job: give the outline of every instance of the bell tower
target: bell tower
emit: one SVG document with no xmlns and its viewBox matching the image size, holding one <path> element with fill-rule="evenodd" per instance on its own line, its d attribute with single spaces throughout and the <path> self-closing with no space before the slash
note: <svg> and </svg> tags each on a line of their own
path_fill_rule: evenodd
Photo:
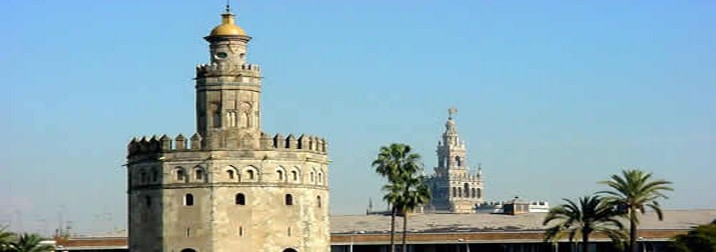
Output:
<svg viewBox="0 0 716 252">
<path fill-rule="evenodd" d="M 235 17 L 227 6 L 225 13 L 221 15 L 222 23 L 214 28 L 204 39 L 209 42 L 209 49 L 210 63 L 197 66 L 196 77 L 196 112 L 197 130 L 200 136 L 206 140 L 206 147 L 212 149 L 255 149 L 259 147 L 260 129 L 260 104 L 261 82 L 260 70 L 258 66 L 247 63 L 246 59 L 248 43 L 251 37 L 246 34 L 243 29 L 235 24 Z"/>
<path fill-rule="evenodd" d="M 466 146 L 464 142 L 460 140 L 454 118 L 458 110 L 453 107 L 448 110 L 448 119 L 445 125 L 445 129 L 436 149 L 436 153 L 438 158 L 438 163 L 435 169 L 435 174 L 428 180 L 431 186 L 432 198 L 431 206 L 437 211 L 447 211 L 455 213 L 468 213 L 475 212 L 477 204 L 482 203 L 482 194 L 483 186 L 480 172 L 473 174 L 469 171 L 466 154 Z"/>
</svg>

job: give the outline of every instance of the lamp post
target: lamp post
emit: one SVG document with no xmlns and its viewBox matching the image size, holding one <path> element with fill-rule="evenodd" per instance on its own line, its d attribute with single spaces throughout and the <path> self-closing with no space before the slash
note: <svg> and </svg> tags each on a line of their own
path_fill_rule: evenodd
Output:
<svg viewBox="0 0 716 252">
<path fill-rule="evenodd" d="M 460 244 L 464 244 L 465 248 L 465 252 L 470 252 L 469 243 L 465 243 L 465 239 L 461 238 L 457 240 Z M 459 245 L 458 247 L 458 252 L 460 251 Z"/>
<path fill-rule="evenodd" d="M 637 240 L 640 241 L 642 248 L 642 252 L 646 252 L 647 251 L 646 247 L 647 243 L 647 240 L 643 237 L 638 237 Z"/>
</svg>

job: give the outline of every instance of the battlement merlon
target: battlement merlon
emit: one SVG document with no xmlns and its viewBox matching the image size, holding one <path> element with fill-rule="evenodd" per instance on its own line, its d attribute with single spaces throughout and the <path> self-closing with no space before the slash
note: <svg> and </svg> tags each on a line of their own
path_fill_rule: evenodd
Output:
<svg viewBox="0 0 716 252">
<path fill-rule="evenodd" d="M 249 151 L 298 152 L 304 152 L 327 156 L 328 148 L 328 141 L 323 138 L 303 134 L 297 138 L 292 135 L 285 137 L 280 134 L 270 136 L 264 133 L 261 133 L 259 149 L 242 148 L 239 143 L 238 148 L 228 148 L 224 147 L 210 148 L 207 143 L 206 139 L 202 138 L 197 132 L 189 139 L 180 134 L 173 139 L 166 135 L 159 137 L 155 136 L 138 138 L 133 138 L 128 145 L 128 153 L 127 158 L 132 159 L 139 156 L 156 156 L 163 153 L 203 151 Z M 227 138 L 222 141 L 223 142 L 232 140 Z"/>
<path fill-rule="evenodd" d="M 248 77 L 261 78 L 261 70 L 259 65 L 253 64 L 236 64 L 226 63 L 222 64 L 213 63 L 209 64 L 201 64 L 196 66 L 196 78 L 210 77 L 227 76 L 244 77 Z"/>
</svg>

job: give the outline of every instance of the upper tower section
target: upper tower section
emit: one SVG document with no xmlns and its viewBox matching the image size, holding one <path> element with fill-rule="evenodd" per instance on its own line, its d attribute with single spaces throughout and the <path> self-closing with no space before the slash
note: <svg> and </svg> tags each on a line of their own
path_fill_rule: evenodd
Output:
<svg viewBox="0 0 716 252">
<path fill-rule="evenodd" d="M 196 111 L 197 131 L 204 140 L 202 148 L 213 149 L 259 149 L 261 136 L 260 111 L 261 76 L 259 66 L 247 63 L 246 56 L 249 42 L 251 38 L 235 22 L 235 17 L 227 6 L 226 12 L 221 15 L 221 24 L 212 29 L 209 35 L 204 38 L 209 44 L 210 63 L 197 66 L 196 73 Z"/>
<path fill-rule="evenodd" d="M 467 169 L 465 142 L 461 141 L 459 137 L 455 120 L 453 118 L 457 112 L 456 108 L 453 107 L 448 110 L 448 119 L 445 125 L 445 130 L 442 136 L 442 141 L 439 142 L 436 150 L 438 158 L 438 171 L 443 171 L 456 169 L 465 170 Z"/>
<path fill-rule="evenodd" d="M 211 63 L 233 63 L 244 64 L 247 50 L 247 44 L 251 38 L 251 37 L 246 34 L 244 30 L 235 23 L 235 16 L 227 6 L 226 11 L 221 16 L 221 24 L 212 29 L 209 35 L 203 38 L 210 43 L 210 53 Z"/>
</svg>

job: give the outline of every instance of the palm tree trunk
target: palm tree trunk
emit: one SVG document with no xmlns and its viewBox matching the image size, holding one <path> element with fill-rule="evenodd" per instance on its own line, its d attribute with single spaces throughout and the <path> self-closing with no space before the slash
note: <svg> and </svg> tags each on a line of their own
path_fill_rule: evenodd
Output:
<svg viewBox="0 0 716 252">
<path fill-rule="evenodd" d="M 408 215 L 407 211 L 403 211 L 403 224 L 402 243 L 402 247 L 401 252 L 407 252 L 406 236 L 407 228 L 407 223 Z"/>
<path fill-rule="evenodd" d="M 589 246 L 589 233 L 587 232 L 583 232 L 582 237 L 582 252 L 588 252 Z"/>
<path fill-rule="evenodd" d="M 637 241 L 637 226 L 635 221 L 636 217 L 636 209 L 630 209 L 630 250 L 633 252 L 638 252 Z"/>
<path fill-rule="evenodd" d="M 396 208 L 397 207 L 393 206 L 391 212 L 391 222 L 390 241 L 390 252 L 395 252 L 394 242 L 395 226 Z"/>
</svg>

